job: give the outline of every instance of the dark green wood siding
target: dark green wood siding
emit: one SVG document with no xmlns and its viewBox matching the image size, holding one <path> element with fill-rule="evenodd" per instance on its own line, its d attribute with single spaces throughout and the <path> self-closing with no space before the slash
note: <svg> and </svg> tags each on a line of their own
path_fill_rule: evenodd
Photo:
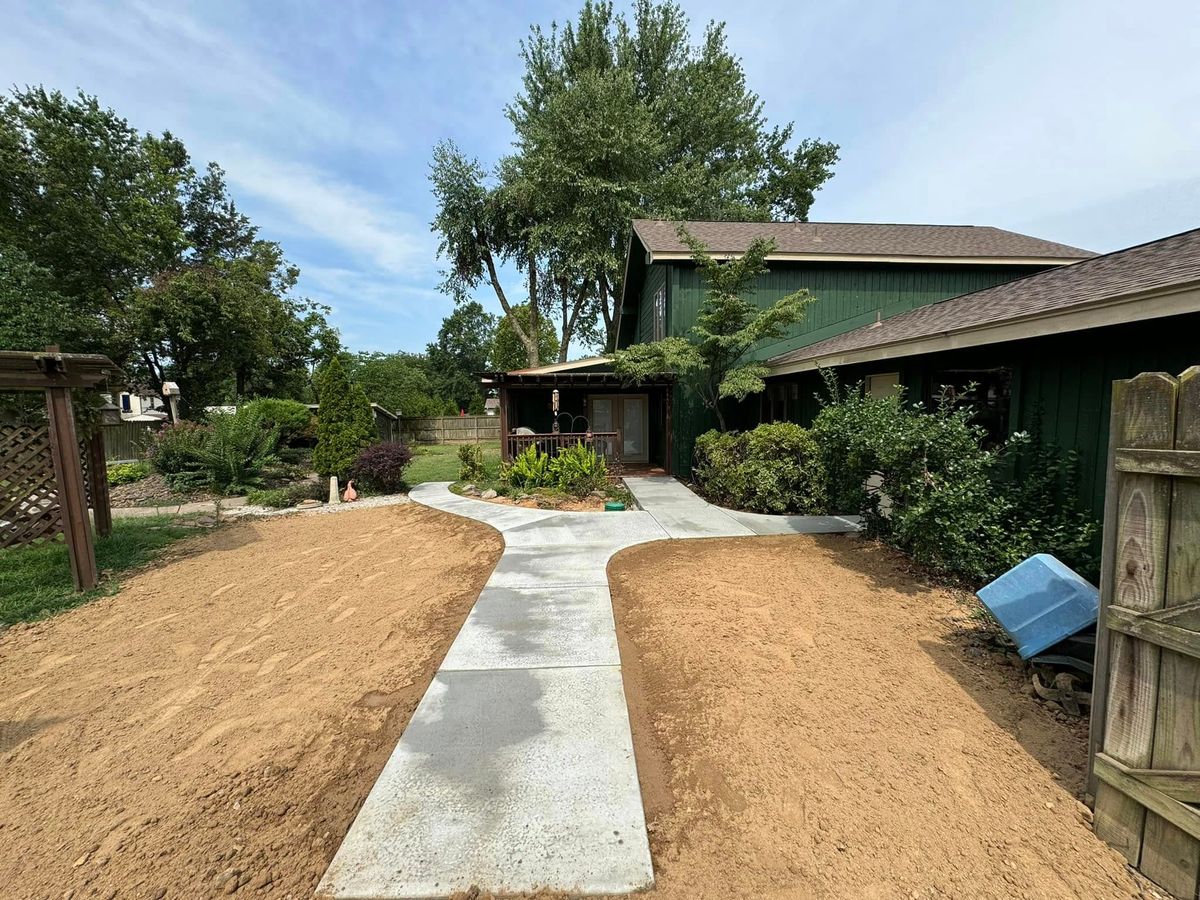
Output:
<svg viewBox="0 0 1200 900">
<path fill-rule="evenodd" d="M 755 348 L 754 356 L 762 360 L 871 323 L 879 316 L 886 318 L 924 305 L 1007 282 L 1038 271 L 1043 267 L 997 266 L 945 266 L 840 264 L 802 265 L 771 263 L 770 270 L 758 279 L 752 299 L 762 308 L 799 289 L 807 289 L 816 299 L 808 308 L 804 320 L 789 329 L 782 338 Z M 684 335 L 694 323 L 704 295 L 704 283 L 697 267 L 687 264 L 671 265 L 669 334 Z M 658 267 L 651 266 L 646 278 Z"/>
<path fill-rule="evenodd" d="M 936 388 L 936 373 L 944 370 L 1007 367 L 1013 371 L 1013 391 L 1009 431 L 1031 430 L 1040 416 L 1042 439 L 1079 454 L 1080 498 L 1097 518 L 1102 517 L 1112 382 L 1148 371 L 1162 371 L 1177 375 L 1190 366 L 1200 364 L 1200 313 L 976 348 L 839 368 L 837 373 L 842 384 L 854 384 L 870 375 L 897 371 L 910 399 L 927 399 Z M 771 380 L 767 383 L 797 383 L 796 400 L 788 402 L 787 418 L 809 426 L 819 409 L 816 394 L 823 394 L 819 374 L 810 372 Z"/>
<path fill-rule="evenodd" d="M 804 287 L 816 298 L 804 318 L 781 339 L 756 348 L 752 356 L 764 359 L 873 322 L 878 314 L 885 318 L 923 305 L 1009 281 L 1038 271 L 1041 267 L 994 266 L 938 266 L 841 264 L 803 265 L 772 263 L 769 271 L 758 279 L 753 299 L 763 308 L 789 293 Z M 661 272 L 668 280 L 667 334 L 684 336 L 694 323 L 704 295 L 704 284 L 697 268 L 689 263 L 649 265 L 639 307 L 639 341 L 649 340 L 652 334 L 648 310 Z M 673 432 L 674 472 L 685 477 L 690 474 L 695 437 L 716 425 L 715 417 L 680 386 L 675 397 Z M 759 398 L 752 398 L 742 405 L 730 404 L 725 415 L 731 427 L 752 427 L 757 421 Z"/>
<path fill-rule="evenodd" d="M 649 267 L 639 303 L 637 333 L 636 343 L 645 343 L 653 340 L 653 316 L 654 306 L 653 299 L 658 290 L 665 286 L 667 278 L 666 266 L 659 265 Z"/>
</svg>

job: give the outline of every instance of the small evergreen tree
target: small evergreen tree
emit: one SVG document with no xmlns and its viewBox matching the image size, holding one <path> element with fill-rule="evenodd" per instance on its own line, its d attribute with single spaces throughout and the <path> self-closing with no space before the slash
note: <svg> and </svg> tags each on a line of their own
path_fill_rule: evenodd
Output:
<svg viewBox="0 0 1200 900">
<path fill-rule="evenodd" d="M 339 359 L 335 356 L 318 374 L 317 383 L 319 406 L 317 430 L 318 440 L 313 455 L 313 466 L 320 475 L 346 477 L 361 450 L 377 441 L 374 419 L 370 404 L 362 387 L 349 381 Z"/>
<path fill-rule="evenodd" d="M 614 370 L 635 384 L 657 374 L 670 373 L 680 376 L 680 383 L 714 414 L 721 432 L 728 430 L 719 401 L 729 398 L 739 401 L 764 389 L 767 366 L 762 361 L 746 358 L 757 343 L 781 337 L 788 326 L 800 321 L 813 298 L 806 290 L 795 291 L 760 309 L 749 297 L 759 276 L 767 272 L 766 260 L 775 247 L 773 240 L 755 239 L 739 258 L 725 260 L 712 257 L 704 245 L 679 225 L 679 239 L 689 247 L 707 288 L 707 295 L 688 333 L 632 346 L 611 356 Z"/>
</svg>

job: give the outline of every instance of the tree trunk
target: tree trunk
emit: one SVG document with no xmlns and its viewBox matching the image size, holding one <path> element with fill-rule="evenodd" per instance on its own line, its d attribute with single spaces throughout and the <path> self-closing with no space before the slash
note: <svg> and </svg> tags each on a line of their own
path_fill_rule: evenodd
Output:
<svg viewBox="0 0 1200 900">
<path fill-rule="evenodd" d="M 540 364 L 540 316 L 537 287 L 537 271 L 536 258 L 531 255 L 528 264 L 529 312 L 529 334 L 524 339 L 530 368 L 537 368 Z"/>
</svg>

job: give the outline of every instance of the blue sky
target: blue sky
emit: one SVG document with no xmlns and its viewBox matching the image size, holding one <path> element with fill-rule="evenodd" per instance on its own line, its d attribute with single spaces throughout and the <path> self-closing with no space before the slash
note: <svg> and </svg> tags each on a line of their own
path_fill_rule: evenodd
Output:
<svg viewBox="0 0 1200 900">
<path fill-rule="evenodd" d="M 502 107 L 520 86 L 517 45 L 531 23 L 570 19 L 577 2 L 492 3 L 468 0 L 387 2 L 0 2 L 0 83 L 87 90 L 144 130 L 170 130 L 183 139 L 199 163 L 213 158 L 225 167 L 237 202 L 301 268 L 303 292 L 330 304 L 345 342 L 354 350 L 421 350 L 452 304 L 441 294 L 427 170 L 432 145 L 447 136 L 488 164 L 506 151 L 511 135 Z M 795 121 L 798 134 L 840 142 L 843 160 L 811 211 L 813 220 L 991 224 L 1105 252 L 1200 225 L 1200 5 L 1191 0 L 1152 2 L 977 2 L 744 0 L 684 2 L 697 32 L 709 18 L 726 19 L 730 38 L 773 122 Z M 494 310 L 489 291 L 478 298 Z"/>
</svg>

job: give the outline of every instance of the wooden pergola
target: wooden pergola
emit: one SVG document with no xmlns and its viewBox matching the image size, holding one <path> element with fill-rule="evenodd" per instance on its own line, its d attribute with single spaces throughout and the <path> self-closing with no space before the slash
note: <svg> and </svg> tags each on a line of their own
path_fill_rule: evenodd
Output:
<svg viewBox="0 0 1200 900">
<path fill-rule="evenodd" d="M 76 589 L 89 590 L 99 583 L 94 544 L 88 514 L 88 490 L 84 482 L 82 456 L 86 452 L 96 530 L 102 535 L 110 534 L 112 526 L 102 434 L 98 431 L 90 437 L 86 451 L 81 450 L 71 398 L 71 390 L 94 390 L 120 372 L 109 358 L 101 355 L 61 353 L 56 346 L 41 352 L 0 351 L 0 391 L 44 391 L 48 429 L 13 426 L 0 435 L 0 482 L 8 484 L 0 498 L 0 546 L 29 543 L 50 533 L 61 523 Z M 46 466 L 46 443 L 51 465 Z"/>
</svg>

